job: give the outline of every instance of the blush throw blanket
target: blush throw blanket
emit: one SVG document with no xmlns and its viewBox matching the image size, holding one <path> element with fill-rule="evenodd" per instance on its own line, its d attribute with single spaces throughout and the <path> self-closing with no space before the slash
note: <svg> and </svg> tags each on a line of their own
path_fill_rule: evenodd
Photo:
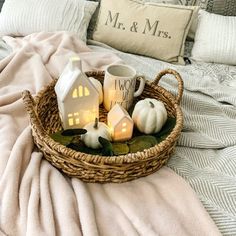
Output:
<svg viewBox="0 0 236 236">
<path fill-rule="evenodd" d="M 110 63 L 123 63 L 115 54 L 107 52 L 94 52 L 74 35 L 65 32 L 45 33 L 41 32 L 22 38 L 5 37 L 4 40 L 12 47 L 13 51 L 9 56 L 0 61 L 0 191 L 0 235 L 66 235 L 99 235 L 103 236 L 118 235 L 199 235 L 215 236 L 220 234 L 217 228 L 189 185 L 169 168 L 165 167 L 150 176 L 122 184 L 87 184 L 75 178 L 68 178 L 60 172 L 44 159 L 42 154 L 34 145 L 29 124 L 29 120 L 21 98 L 21 92 L 27 88 L 34 95 L 54 78 L 59 76 L 70 56 L 79 55 L 83 62 L 83 70 L 102 70 Z"/>
</svg>

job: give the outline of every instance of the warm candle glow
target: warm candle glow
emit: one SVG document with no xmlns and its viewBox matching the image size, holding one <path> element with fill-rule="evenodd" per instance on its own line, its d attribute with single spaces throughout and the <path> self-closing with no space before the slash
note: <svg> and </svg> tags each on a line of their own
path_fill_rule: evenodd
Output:
<svg viewBox="0 0 236 236">
<path fill-rule="evenodd" d="M 68 123 L 69 121 L 69 126 L 73 126 L 74 125 L 73 118 L 69 118 Z"/>
<path fill-rule="evenodd" d="M 78 57 L 74 57 L 71 59 L 56 83 L 55 90 L 57 97 L 58 107 L 62 124 L 64 129 L 79 128 L 83 128 L 86 124 L 94 121 L 96 117 L 99 117 L 99 94 L 96 88 L 90 80 L 81 70 L 81 62 Z"/>
<path fill-rule="evenodd" d="M 83 97 L 83 86 L 80 85 L 79 88 L 79 97 Z"/>
<path fill-rule="evenodd" d="M 78 96 L 78 92 L 76 87 L 73 91 L 72 97 L 75 98 L 79 97 Z"/>
<path fill-rule="evenodd" d="M 133 127 L 133 121 L 126 110 L 122 107 L 119 105 L 117 104 L 109 111 L 107 119 L 108 119 L 108 125 L 111 131 L 111 133 L 113 141 L 124 141 L 129 139 L 132 137 Z"/>
<path fill-rule="evenodd" d="M 85 96 L 89 96 L 90 95 L 89 91 L 87 87 L 86 88 L 85 86 L 84 91 Z"/>
</svg>

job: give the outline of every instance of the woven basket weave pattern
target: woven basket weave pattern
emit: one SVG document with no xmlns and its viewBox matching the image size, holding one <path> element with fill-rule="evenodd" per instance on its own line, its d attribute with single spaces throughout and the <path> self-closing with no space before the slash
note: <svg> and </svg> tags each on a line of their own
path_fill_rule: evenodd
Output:
<svg viewBox="0 0 236 236">
<path fill-rule="evenodd" d="M 144 90 L 142 94 L 135 102 L 148 97 L 157 99 L 163 102 L 167 110 L 169 116 L 176 117 L 176 124 L 172 132 L 165 140 L 151 148 L 145 150 L 141 152 L 134 153 L 130 153 L 126 155 L 105 157 L 105 156 L 93 155 L 77 152 L 58 143 L 49 137 L 51 134 L 62 129 L 61 122 L 59 116 L 56 95 L 54 91 L 56 80 L 54 81 L 44 89 L 33 99 L 29 91 L 23 91 L 23 100 L 30 117 L 30 121 L 32 129 L 32 133 L 35 143 L 43 153 L 45 158 L 53 165 L 69 176 L 79 178 L 86 182 L 98 182 L 102 183 L 109 182 L 114 182 L 119 183 L 129 181 L 144 176 L 148 175 L 156 171 L 166 164 L 170 156 L 173 152 L 178 138 L 182 129 L 183 121 L 183 116 L 179 104 L 182 97 L 183 87 L 183 82 L 179 74 L 175 71 L 170 69 L 161 72 L 152 83 L 147 82 Z M 159 80 L 166 74 L 173 74 L 178 81 L 178 94 L 177 98 L 158 85 Z M 91 76 L 103 82 L 104 72 L 87 72 L 87 76 Z M 105 122 L 107 113 L 103 106 L 100 106 L 99 116 L 99 120 Z"/>
</svg>

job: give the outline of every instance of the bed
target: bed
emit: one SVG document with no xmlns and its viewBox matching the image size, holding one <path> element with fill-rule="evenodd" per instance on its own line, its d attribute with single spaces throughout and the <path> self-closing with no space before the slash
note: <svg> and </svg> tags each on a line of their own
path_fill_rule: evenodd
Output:
<svg viewBox="0 0 236 236">
<path fill-rule="evenodd" d="M 229 59 L 209 56 L 203 60 L 194 60 L 191 56 L 194 40 L 185 41 L 185 57 L 190 58 L 191 64 L 175 64 L 148 56 L 117 49 L 111 44 L 90 38 L 91 31 L 84 40 L 89 22 L 97 21 L 97 14 L 93 15 L 97 5 L 94 1 L 90 6 L 87 2 L 87 23 L 83 22 L 84 28 L 76 32 L 58 31 L 31 33 L 21 25 L 16 31 L 19 35 L 8 33 L 14 25 L 5 21 L 6 25 L 0 41 L 0 211 L 0 235 L 155 235 L 236 235 L 236 72 L 234 50 L 232 48 L 231 62 L 224 62 Z M 77 53 L 83 61 L 83 70 L 104 70 L 109 63 L 124 63 L 130 65 L 149 80 L 153 80 L 158 72 L 167 68 L 173 69 L 179 72 L 184 82 L 184 90 L 181 106 L 184 116 L 184 126 L 175 151 L 169 160 L 167 165 L 152 175 L 122 184 L 89 184 L 75 178 L 70 178 L 63 174 L 44 159 L 42 153 L 34 146 L 28 117 L 21 99 L 21 92 L 27 88 L 34 96 L 53 79 L 59 76 L 67 61 L 67 59 Z M 177 96 L 177 83 L 170 75 L 160 81 L 161 86 Z M 220 14 L 219 5 L 215 4 L 215 12 Z M 14 5 L 5 5 L 5 13 Z M 214 5 L 209 4 L 207 11 L 214 10 Z M 23 2 L 13 1 L 16 7 Z M 196 58 L 200 55 L 195 46 Z M 38 27 L 46 27 L 44 21 L 41 26 L 39 22 Z M 202 34 L 198 33 L 196 37 L 200 40 Z M 232 38 L 236 36 L 233 30 Z"/>
</svg>

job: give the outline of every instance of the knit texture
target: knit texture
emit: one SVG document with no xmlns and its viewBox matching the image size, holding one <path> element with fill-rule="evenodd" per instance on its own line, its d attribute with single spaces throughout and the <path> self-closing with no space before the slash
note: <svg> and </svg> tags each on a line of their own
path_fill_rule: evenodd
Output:
<svg viewBox="0 0 236 236">
<path fill-rule="evenodd" d="M 228 236 L 236 235 L 236 203 L 235 199 L 236 193 L 236 121 L 236 98 L 235 87 L 228 86 L 236 80 L 236 70 L 234 66 L 219 64 L 212 64 L 200 62 L 193 62 L 192 65 L 184 66 L 171 65 L 157 60 L 116 51 L 116 54 L 131 66 L 135 67 L 138 72 L 146 75 L 148 79 L 153 80 L 158 72 L 164 69 L 169 68 L 177 70 L 181 75 L 184 81 L 184 91 L 181 105 L 184 115 L 184 128 L 182 132 L 175 152 L 168 162 L 168 166 L 185 179 L 191 186 L 197 194 L 199 198 L 223 235 Z M 177 95 L 177 84 L 172 76 L 166 76 L 160 81 L 160 85 L 172 93 Z"/>
<path fill-rule="evenodd" d="M 231 16 L 236 16 L 236 1 L 234 0 L 182 0 L 183 4 L 188 5 L 195 5 L 199 6 L 203 9 L 213 13 L 222 15 Z"/>
</svg>

